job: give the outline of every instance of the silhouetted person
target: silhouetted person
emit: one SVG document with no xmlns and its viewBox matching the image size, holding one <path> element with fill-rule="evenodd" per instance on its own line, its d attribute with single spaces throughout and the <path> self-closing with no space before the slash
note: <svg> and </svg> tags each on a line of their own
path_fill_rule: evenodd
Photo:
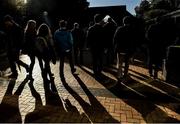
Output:
<svg viewBox="0 0 180 124">
<path fill-rule="evenodd" d="M 82 29 L 80 28 L 78 23 L 74 23 L 74 26 L 72 30 L 71 31 L 73 38 L 74 53 L 75 59 L 75 64 L 79 64 L 82 63 L 82 58 L 83 60 L 82 55 L 82 51 L 84 44 L 85 37 L 84 39 L 84 37 L 85 35 Z M 79 59 L 80 56 L 80 61 L 78 61 Z"/>
<path fill-rule="evenodd" d="M 166 17 L 168 18 L 163 19 L 162 23 L 163 27 L 162 26 L 163 30 L 163 37 L 164 35 L 163 40 L 163 44 L 162 44 L 164 48 L 164 53 L 163 58 L 167 57 L 166 56 L 166 54 L 168 46 L 169 46 L 175 43 L 176 40 L 179 32 L 176 30 L 178 30 L 175 23 L 175 19 L 170 17 Z"/>
<path fill-rule="evenodd" d="M 6 44 L 7 44 L 6 41 L 6 36 L 5 32 L 4 32 L 0 30 L 0 45 L 1 43 L 0 48 L 0 53 L 2 49 L 3 50 L 7 47 Z"/>
<path fill-rule="evenodd" d="M 129 60 L 132 56 L 136 48 L 135 44 L 137 39 L 136 34 L 136 29 L 134 23 L 134 17 L 128 16 L 127 16 L 123 18 L 123 23 L 124 25 L 117 28 L 117 29 L 114 36 L 114 40 L 115 48 L 118 54 L 118 77 L 119 79 L 124 78 L 127 76 L 128 72 L 129 64 Z M 124 71 L 123 73 L 122 66 L 124 61 L 125 62 L 125 66 Z"/>
<path fill-rule="evenodd" d="M 92 62 L 93 66 L 93 70 L 95 75 L 96 76 L 100 75 L 103 67 L 102 63 L 103 64 L 102 60 L 104 49 L 104 44 L 103 27 L 104 22 L 103 21 L 103 16 L 99 14 L 97 14 L 94 16 L 94 20 L 95 24 L 88 29 L 87 38 L 88 45 L 90 48 L 92 54 L 93 64 Z"/>
<path fill-rule="evenodd" d="M 37 49 L 36 53 L 39 63 L 42 73 L 42 75 L 43 77 L 46 73 L 46 76 L 49 76 L 50 80 L 54 80 L 53 73 L 51 72 L 50 63 L 52 61 L 54 65 L 56 63 L 55 52 L 53 48 L 54 47 L 53 44 L 54 44 L 52 38 L 51 30 L 50 30 L 49 26 L 44 23 L 40 25 L 37 31 L 37 38 L 35 46 L 36 44 L 36 51 Z"/>
<path fill-rule="evenodd" d="M 7 48 L 6 35 L 4 31 L 0 30 L 0 55 L 6 52 Z M 1 57 L 0 59 L 2 59 Z M 0 67 L 0 69 L 1 69 L 1 68 Z"/>
<path fill-rule="evenodd" d="M 19 67 L 20 65 L 24 67 L 25 68 L 27 72 L 29 72 L 29 68 L 28 65 L 23 62 L 19 59 L 20 51 L 22 49 L 23 37 L 23 31 L 21 27 L 13 20 L 11 16 L 7 15 L 4 17 L 4 21 L 5 31 L 7 37 L 8 49 L 7 53 L 9 61 L 10 66 L 12 73 L 9 77 L 12 78 L 17 78 L 18 74 L 17 70 L 16 69 L 16 65 L 17 63 Z"/>
<path fill-rule="evenodd" d="M 116 22 L 110 17 L 109 17 L 106 23 L 103 27 L 104 27 L 104 38 L 105 50 L 106 48 L 105 52 L 107 55 L 107 65 L 109 65 L 113 63 L 114 58 L 114 54 L 113 41 L 114 34 L 116 30 L 117 26 Z"/>
<path fill-rule="evenodd" d="M 149 70 L 150 76 L 153 76 L 154 78 L 158 78 L 158 76 L 157 74 L 159 69 L 161 68 L 162 64 L 162 60 L 166 58 L 166 55 L 168 46 L 172 45 L 175 42 L 177 35 L 176 29 L 173 18 L 157 17 L 155 21 L 156 21 L 154 25 L 153 23 L 149 28 L 147 32 L 147 37 L 149 41 Z"/>
<path fill-rule="evenodd" d="M 161 66 L 163 57 L 163 47 L 162 45 L 163 41 L 162 37 L 164 37 L 163 34 L 162 28 L 162 24 L 158 21 L 160 20 L 156 20 L 156 23 L 151 25 L 150 26 L 148 30 L 147 31 L 147 35 L 149 51 L 149 72 L 150 76 L 154 76 L 152 77 L 157 78 L 158 74 L 159 67 Z"/>
<path fill-rule="evenodd" d="M 32 74 L 33 69 L 35 62 L 35 54 L 36 56 L 35 49 L 35 44 L 37 36 L 36 33 L 36 21 L 32 20 L 29 20 L 27 23 L 24 33 L 24 42 L 23 49 L 23 53 L 28 55 L 30 57 L 31 63 L 30 62 L 29 77 L 31 79 L 33 79 Z"/>
<path fill-rule="evenodd" d="M 60 78 L 63 79 L 64 79 L 64 64 L 65 58 L 66 56 L 69 60 L 69 62 L 71 69 L 72 74 L 75 73 L 76 69 L 74 67 L 73 57 L 72 53 L 73 54 L 72 50 L 73 46 L 73 39 L 72 34 L 69 30 L 68 32 L 66 25 L 67 27 L 67 22 L 63 20 L 62 19 L 59 23 L 60 28 L 57 30 L 56 31 L 54 35 L 55 43 L 56 41 L 59 56 L 60 60 L 60 68 L 59 66 L 60 74 Z"/>
</svg>

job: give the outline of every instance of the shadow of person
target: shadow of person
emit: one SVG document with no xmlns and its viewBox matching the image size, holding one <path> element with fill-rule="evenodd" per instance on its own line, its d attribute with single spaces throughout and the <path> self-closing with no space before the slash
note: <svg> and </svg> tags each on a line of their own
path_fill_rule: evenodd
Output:
<svg viewBox="0 0 180 124">
<path fill-rule="evenodd" d="M 138 93 L 133 91 L 134 90 L 130 90 L 124 85 L 120 82 L 119 81 L 115 81 L 115 80 L 103 74 L 102 74 L 98 77 L 94 77 L 93 73 L 92 73 L 86 69 L 82 67 L 81 68 L 82 70 L 88 74 L 96 79 L 96 81 L 97 81 L 105 87 L 107 88 L 105 89 L 107 89 L 116 96 L 120 98 L 125 98 L 125 99 L 129 98 L 136 99 L 144 99 L 144 97 Z"/>
<path fill-rule="evenodd" d="M 125 81 L 121 82 L 119 82 L 115 85 L 112 87 L 107 87 L 107 84 L 103 81 L 107 80 L 108 77 L 104 75 L 102 75 L 101 79 L 95 79 L 99 82 L 104 86 L 111 92 L 116 96 L 120 98 L 127 104 L 138 111 L 142 116 L 145 120 L 145 121 L 150 123 L 157 122 L 178 122 L 178 120 L 174 118 L 168 116 L 167 113 L 160 109 L 157 105 L 161 105 L 161 103 L 165 103 L 174 102 L 176 103 L 179 102 L 178 100 L 173 97 L 167 95 L 155 89 L 154 89 L 148 85 L 143 84 L 135 80 L 130 77 Z M 83 68 L 84 71 L 93 76 L 91 72 L 88 71 Z M 150 84 L 152 83 L 153 84 L 151 81 Z M 77 77 L 76 78 L 79 80 Z"/>
<path fill-rule="evenodd" d="M 56 93 L 51 92 L 48 87 L 49 81 L 46 77 L 43 77 L 43 80 L 45 92 L 45 101 L 46 99 L 45 105 L 42 104 L 42 100 L 40 95 L 35 89 L 33 85 L 33 81 L 30 82 L 29 85 L 31 92 L 32 95 L 35 99 L 35 107 L 34 111 L 27 114 L 25 118 L 25 123 L 60 123 L 79 122 L 90 122 L 84 114 L 80 114 L 76 107 L 72 105 L 69 101 L 70 100 L 64 100 Z M 82 121 L 82 119 L 83 117 L 83 120 L 87 120 L 86 121 Z"/>
<path fill-rule="evenodd" d="M 123 100 L 124 102 L 135 109 L 140 113 L 141 113 L 142 116 L 147 123 L 175 123 L 180 122 L 175 118 L 171 117 L 164 111 L 159 107 L 155 103 L 147 101 L 143 101 L 143 104 L 142 101 L 128 100 Z"/>
<path fill-rule="evenodd" d="M 85 101 L 70 87 L 65 80 L 62 80 L 62 82 L 64 86 L 72 96 L 76 99 L 83 109 L 84 111 L 87 115 L 92 123 L 119 123 L 119 121 L 113 118 L 101 104 L 88 89 L 82 81 L 78 76 L 79 75 L 74 75 L 75 78 L 78 82 L 82 88 L 85 92 L 89 99 L 90 103 L 90 104 Z"/>
<path fill-rule="evenodd" d="M 129 69 L 129 71 L 135 73 L 140 76 L 144 78 L 145 79 L 149 79 L 150 77 L 144 74 L 137 71 L 131 70 L 133 69 Z"/>
<path fill-rule="evenodd" d="M 25 85 L 28 81 L 28 77 L 26 77 L 15 92 L 14 94 L 12 93 L 16 82 L 16 80 L 11 80 L 10 79 L 9 84 L 4 96 L 0 105 L 0 123 L 22 123 L 22 119 L 19 108 L 19 97 L 21 94 L 23 90 Z"/>
<path fill-rule="evenodd" d="M 100 78 L 94 78 L 105 87 L 112 93 L 116 96 L 120 98 L 131 99 L 135 99 L 153 101 L 157 103 L 160 102 L 179 102 L 180 99 L 178 94 L 179 90 L 174 88 L 175 87 L 170 86 L 158 81 L 149 81 L 148 80 L 149 79 L 143 79 L 140 81 L 138 80 L 138 81 L 133 78 L 129 76 L 124 80 L 120 81 L 116 81 L 109 77 L 103 74 L 102 73 Z M 92 76 L 94 75 L 89 71 L 84 68 L 80 68 L 88 74 Z M 139 77 L 135 75 L 133 75 L 133 77 L 137 77 L 139 79 Z M 144 81 L 143 84 L 141 81 Z M 146 80 L 147 80 L 148 82 L 146 82 Z M 171 88 L 171 92 L 170 90 Z M 165 93 L 166 92 L 168 93 Z"/>
</svg>

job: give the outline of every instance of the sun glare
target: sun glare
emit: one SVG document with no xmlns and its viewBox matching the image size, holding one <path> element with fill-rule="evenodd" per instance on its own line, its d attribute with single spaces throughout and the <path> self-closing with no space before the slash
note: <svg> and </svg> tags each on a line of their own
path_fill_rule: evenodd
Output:
<svg viewBox="0 0 180 124">
<path fill-rule="evenodd" d="M 27 2 L 27 0 L 24 0 L 25 5 Z"/>
</svg>

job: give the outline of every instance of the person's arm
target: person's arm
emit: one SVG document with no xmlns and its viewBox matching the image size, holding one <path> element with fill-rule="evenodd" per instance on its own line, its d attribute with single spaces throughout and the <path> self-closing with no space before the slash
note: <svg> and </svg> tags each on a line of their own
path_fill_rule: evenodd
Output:
<svg viewBox="0 0 180 124">
<path fill-rule="evenodd" d="M 71 32 L 69 32 L 69 40 L 71 45 L 73 45 L 73 37 Z"/>
<path fill-rule="evenodd" d="M 117 28 L 114 34 L 113 41 L 114 50 L 116 51 L 117 49 L 117 45 L 119 38 L 119 28 Z"/>
</svg>

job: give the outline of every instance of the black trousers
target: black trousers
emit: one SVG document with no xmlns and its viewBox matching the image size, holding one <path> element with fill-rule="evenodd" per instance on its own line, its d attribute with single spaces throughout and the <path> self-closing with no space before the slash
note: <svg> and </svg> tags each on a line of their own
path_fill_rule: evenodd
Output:
<svg viewBox="0 0 180 124">
<path fill-rule="evenodd" d="M 93 61 L 92 65 L 93 63 L 93 70 L 94 74 L 100 74 L 103 68 L 103 50 L 95 50 L 91 49 L 92 55 L 92 60 L 93 58 L 92 62 Z"/>
<path fill-rule="evenodd" d="M 50 61 L 48 58 L 44 58 L 40 56 L 37 57 L 39 62 L 39 66 L 40 66 L 42 73 L 42 77 L 45 76 L 47 77 L 49 75 L 49 77 L 51 79 L 53 77 L 53 73 L 51 72 Z M 44 73 L 46 73 L 44 74 Z M 45 74 L 47 74 L 45 75 Z"/>
<path fill-rule="evenodd" d="M 67 57 L 68 58 L 71 70 L 72 73 L 75 69 L 74 66 L 73 56 L 72 51 L 68 51 L 70 52 L 61 52 L 60 55 L 60 64 L 59 68 L 60 72 L 60 78 L 64 78 L 64 65 L 65 57 Z"/>
<path fill-rule="evenodd" d="M 31 61 L 30 65 L 29 69 L 30 67 L 29 71 L 29 75 L 33 76 L 32 75 L 32 73 L 35 62 L 35 55 L 31 54 L 28 54 L 28 56 L 29 56 Z"/>
<path fill-rule="evenodd" d="M 18 73 L 16 68 L 16 64 L 18 64 L 18 66 L 22 66 L 27 70 L 28 69 L 28 65 L 19 59 L 19 53 L 8 53 L 7 56 L 8 54 L 8 58 L 10 66 L 12 73 L 17 75 Z"/>
</svg>

